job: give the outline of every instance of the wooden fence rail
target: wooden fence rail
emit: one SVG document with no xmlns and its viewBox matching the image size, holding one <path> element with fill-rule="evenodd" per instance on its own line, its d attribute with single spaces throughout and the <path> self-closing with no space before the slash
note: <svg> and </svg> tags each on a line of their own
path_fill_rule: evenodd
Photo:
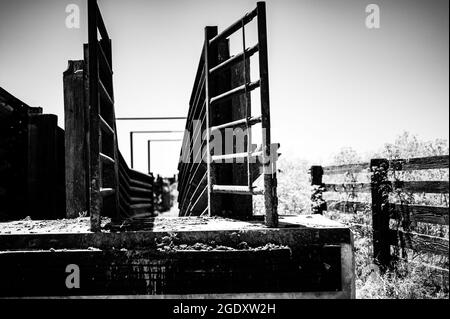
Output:
<svg viewBox="0 0 450 319">
<path fill-rule="evenodd" d="M 376 262 L 386 267 L 392 259 L 391 246 L 397 246 L 414 250 L 448 257 L 449 249 L 449 238 L 426 235 L 404 229 L 399 230 L 390 228 L 390 220 L 401 221 L 403 225 L 417 222 L 449 226 L 449 208 L 429 205 L 419 205 L 403 203 L 392 203 L 388 200 L 393 193 L 422 194 L 449 194 L 449 181 L 431 181 L 427 180 L 415 181 L 390 180 L 389 176 L 390 172 L 431 170 L 429 169 L 449 169 L 449 155 L 417 158 L 389 160 L 385 159 L 373 159 L 368 163 L 362 163 L 322 167 L 314 165 L 310 170 L 313 189 L 312 197 L 312 212 L 320 214 L 327 210 L 335 210 L 345 213 L 354 213 L 358 211 L 366 211 L 371 207 L 373 238 L 373 252 Z M 351 174 L 369 172 L 371 183 L 324 183 L 322 177 L 341 174 Z M 323 197 L 323 192 L 334 192 L 350 194 L 366 193 L 371 195 L 371 202 L 336 200 L 326 201 Z M 448 279 L 448 269 L 444 269 L 445 273 Z"/>
</svg>

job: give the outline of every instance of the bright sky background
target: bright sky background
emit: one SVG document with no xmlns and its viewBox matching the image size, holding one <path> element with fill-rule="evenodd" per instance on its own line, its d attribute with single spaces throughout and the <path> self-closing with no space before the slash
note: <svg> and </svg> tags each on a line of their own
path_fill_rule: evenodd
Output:
<svg viewBox="0 0 450 319">
<path fill-rule="evenodd" d="M 273 142 L 280 142 L 283 156 L 293 156 L 324 164 L 343 146 L 350 146 L 361 152 L 374 151 L 406 129 L 424 139 L 449 138 L 449 2 L 445 0 L 370 0 L 268 0 L 267 7 L 269 64 Z M 188 105 L 203 39 L 203 28 L 207 25 L 219 25 L 219 32 L 256 6 L 256 1 L 238 0 L 98 0 L 113 46 L 114 85 L 117 117 L 142 116 L 187 116 Z M 60 127 L 64 125 L 62 72 L 67 68 L 67 60 L 82 59 L 82 44 L 87 41 L 86 1 L 76 0 L 0 0 L 0 86 L 32 106 L 42 106 L 45 112 L 58 114 Z M 152 170 L 167 175 L 175 174 L 181 143 L 156 143 L 152 149 Z M 120 148 L 125 158 L 129 159 L 129 130 L 184 129 L 184 121 L 166 122 L 118 122 Z M 135 138 L 136 168 L 145 171 L 147 166 L 147 138 L 175 138 L 182 135 L 141 135 Z M 365 28 L 365 6 L 374 2 L 381 7 L 381 28 L 377 30 Z M 67 29 L 65 7 L 73 2 L 81 8 L 81 29 Z"/>
</svg>

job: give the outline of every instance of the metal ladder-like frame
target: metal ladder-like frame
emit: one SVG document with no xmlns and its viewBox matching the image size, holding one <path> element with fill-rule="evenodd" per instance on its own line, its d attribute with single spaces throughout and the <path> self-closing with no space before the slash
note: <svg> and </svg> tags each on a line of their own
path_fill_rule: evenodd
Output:
<svg viewBox="0 0 450 319">
<path fill-rule="evenodd" d="M 87 59 L 89 79 L 89 116 L 87 125 L 88 133 L 88 143 L 89 147 L 87 163 L 89 163 L 89 184 L 87 188 L 90 201 L 89 210 L 92 231 L 100 231 L 101 217 L 104 213 L 104 198 L 113 196 L 111 210 L 107 213 L 114 218 L 119 218 L 119 164 L 113 90 L 111 41 L 109 37 L 96 0 L 88 0 L 88 41 Z M 107 169 L 114 172 L 106 183 L 103 172 Z M 98 33 L 102 36 L 99 42 Z"/>
<path fill-rule="evenodd" d="M 207 156 L 208 214 L 211 215 L 211 193 L 217 193 L 251 195 L 265 195 L 265 221 L 267 226 L 274 227 L 278 225 L 275 158 L 277 151 L 271 150 L 269 89 L 268 76 L 266 10 L 264 2 L 258 2 L 256 8 L 219 34 L 214 36 L 206 27 L 205 33 L 204 56 L 206 100 Z M 259 71 L 260 79 L 255 81 L 246 83 L 216 96 L 211 95 L 211 75 L 218 71 L 244 61 L 244 78 L 246 82 L 248 71 L 246 62 L 255 52 L 259 52 Z M 227 128 L 241 127 L 246 126 L 248 134 L 247 152 L 221 155 L 211 155 L 210 139 L 212 132 Z M 243 186 L 233 185 L 217 185 L 214 176 L 212 163 L 231 159 L 235 160 L 241 158 L 247 158 L 247 177 L 248 185 Z M 217 103 L 245 93 L 246 118 L 211 127 L 213 108 Z M 210 48 L 239 30 L 242 29 L 243 48 L 242 52 L 215 66 L 209 65 L 212 58 Z M 264 177 L 264 189 L 257 190 L 253 187 L 252 182 L 250 162 L 251 157 L 261 157 L 262 161 Z M 245 25 L 257 16 L 258 38 L 258 44 L 246 49 L 245 38 Z M 247 93 L 260 87 L 261 116 L 251 118 L 250 105 Z M 261 123 L 263 141 L 261 150 L 256 152 L 251 149 L 251 136 L 249 128 L 257 123 Z"/>
</svg>

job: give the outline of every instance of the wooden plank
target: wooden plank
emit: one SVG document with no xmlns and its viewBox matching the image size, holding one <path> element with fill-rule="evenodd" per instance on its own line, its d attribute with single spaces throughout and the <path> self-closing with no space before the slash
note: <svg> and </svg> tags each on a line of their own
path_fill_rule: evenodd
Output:
<svg viewBox="0 0 450 319">
<path fill-rule="evenodd" d="M 251 217 L 253 213 L 253 201 L 252 196 L 230 195 L 223 194 L 223 197 L 231 199 L 232 203 L 229 207 L 232 213 L 230 217 L 239 219 Z M 247 118 L 251 118 L 251 92 L 233 97 L 231 102 L 230 123 Z M 244 65 L 243 54 L 235 65 L 230 68 L 230 82 L 232 88 L 251 81 L 250 74 L 251 68 L 249 56 L 246 52 Z M 233 164 L 229 164 L 232 172 L 232 176 L 231 185 L 249 185 L 247 160 L 235 160 Z M 232 149 L 232 153 L 246 152 L 251 143 L 251 134 L 245 134 L 241 143 L 244 145 L 236 145 L 240 144 L 237 138 Z M 227 181 L 220 184 L 229 184 Z M 245 130 L 245 125 L 241 129 Z M 250 163 L 251 167 L 254 164 Z"/>
<path fill-rule="evenodd" d="M 86 170 L 86 156 L 87 148 L 85 126 L 87 107 L 86 103 L 87 95 L 85 89 L 87 75 L 85 72 L 85 65 L 83 60 L 79 61 L 69 61 L 68 69 L 63 73 L 64 91 L 65 140 L 65 160 L 66 192 L 66 218 L 74 218 L 78 217 L 80 212 L 88 211 L 86 185 L 88 185 Z"/>
<path fill-rule="evenodd" d="M 438 169 L 449 169 L 449 158 L 448 154 L 443 156 L 435 156 L 416 158 L 395 160 L 391 161 L 391 168 L 394 170 L 398 170 L 409 171 L 415 170 Z"/>
<path fill-rule="evenodd" d="M 370 168 L 370 163 L 359 163 L 355 164 L 337 165 L 323 167 L 324 175 L 328 175 L 343 174 L 348 172 L 353 173 L 359 173 L 365 171 L 369 172 L 368 171 Z"/>
<path fill-rule="evenodd" d="M 375 263 L 379 264 L 384 269 L 389 266 L 391 260 L 389 236 L 389 224 L 390 220 L 389 215 L 389 186 L 388 176 L 389 162 L 385 159 L 372 159 L 370 165 L 372 173 L 371 178 L 371 194 L 372 204 L 371 202 L 372 216 L 373 244 L 373 256 Z"/>
<path fill-rule="evenodd" d="M 337 201 L 329 200 L 331 201 L 327 201 L 327 209 L 328 211 L 332 210 L 336 210 L 341 212 L 344 213 L 355 213 L 359 211 L 361 212 L 367 210 L 368 208 L 370 209 L 371 204 L 369 203 L 350 201 Z"/>
<path fill-rule="evenodd" d="M 412 249 L 416 251 L 427 252 L 448 257 L 449 251 L 449 239 L 440 237 L 426 235 L 422 234 L 405 232 L 400 230 L 394 230 L 390 229 L 390 241 L 391 245 L 395 245 L 401 247 Z"/>
<path fill-rule="evenodd" d="M 65 173 L 63 168 L 64 164 L 64 145 L 62 136 L 63 132 L 57 125 L 57 116 L 50 114 L 32 115 L 29 120 L 28 151 L 28 198 L 27 202 L 29 214 L 28 215 L 36 219 L 53 219 L 65 217 L 65 185 L 64 177 Z"/>
<path fill-rule="evenodd" d="M 327 203 L 323 199 L 323 192 L 321 186 L 323 186 L 323 170 L 322 166 L 314 165 L 309 170 L 311 181 L 311 197 L 310 195 L 311 203 L 311 211 L 315 214 L 323 214 L 323 212 L 327 210 Z"/>
<path fill-rule="evenodd" d="M 369 183 L 351 183 L 335 184 L 331 184 L 327 183 L 322 185 L 325 187 L 325 192 L 333 192 L 348 193 L 352 192 L 359 193 L 369 193 L 371 190 L 371 184 Z"/>
<path fill-rule="evenodd" d="M 420 222 L 443 225 L 449 225 L 449 207 L 442 207 L 419 205 L 409 205 L 391 204 L 391 217 L 395 219 L 401 218 L 401 215 L 408 214 L 410 220 L 416 222 Z"/>
<path fill-rule="evenodd" d="M 447 285 L 449 284 L 449 269 L 447 269 L 428 264 L 417 262 L 413 260 L 408 260 L 408 263 L 415 267 L 418 267 L 424 272 L 428 275 L 432 276 L 434 280 L 440 280 L 442 284 Z"/>
<path fill-rule="evenodd" d="M 449 193 L 449 181 L 408 181 L 404 182 L 403 181 L 394 183 L 394 189 L 401 189 L 405 192 L 418 193 Z"/>
</svg>

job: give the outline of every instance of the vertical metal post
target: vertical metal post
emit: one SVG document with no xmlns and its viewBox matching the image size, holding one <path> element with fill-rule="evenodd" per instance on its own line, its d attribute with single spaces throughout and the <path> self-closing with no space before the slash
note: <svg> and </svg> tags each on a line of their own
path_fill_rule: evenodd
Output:
<svg viewBox="0 0 450 319">
<path fill-rule="evenodd" d="M 211 211 L 212 203 L 211 199 L 212 195 L 212 189 L 215 182 L 214 177 L 213 168 L 211 164 L 211 157 L 210 136 L 211 138 L 210 130 L 212 118 L 211 114 L 210 105 L 211 91 L 209 73 L 210 65 L 209 65 L 211 58 L 209 47 L 209 40 L 213 38 L 217 33 L 217 27 L 209 26 L 205 28 L 204 56 L 205 89 L 206 113 L 206 124 L 207 158 L 206 157 L 207 165 L 207 177 L 208 211 L 208 215 L 211 216 Z"/>
<path fill-rule="evenodd" d="M 278 225 L 277 203 L 276 186 L 276 171 L 274 159 L 275 158 L 271 151 L 270 120 L 269 84 L 268 79 L 268 66 L 267 43 L 266 12 L 264 2 L 257 2 L 257 9 L 258 40 L 259 50 L 260 89 L 261 104 L 263 147 L 264 182 L 265 194 L 265 209 L 266 211 L 265 222 L 268 227 L 277 227 Z"/>
<path fill-rule="evenodd" d="M 88 41 L 89 45 L 88 49 L 89 53 L 89 93 L 90 115 L 90 190 L 90 201 L 89 210 L 91 226 L 91 231 L 100 231 L 100 216 L 102 201 L 100 192 L 101 182 L 101 168 L 99 154 L 100 147 L 99 112 L 98 80 L 97 39 L 97 4 L 96 0 L 88 0 Z"/>
<path fill-rule="evenodd" d="M 249 99 L 249 95 L 247 91 L 247 64 L 246 49 L 245 26 L 245 22 L 246 21 L 242 20 L 242 29 L 243 61 L 243 73 L 245 88 L 244 96 L 245 100 L 245 114 L 246 118 L 247 140 L 247 146 L 246 144 L 247 150 L 247 184 L 250 192 L 252 190 L 252 186 L 251 165 L 251 151 L 252 153 L 251 145 L 252 141 L 251 134 L 251 125 L 248 125 L 248 120 L 250 116 L 251 112 L 251 106 L 248 100 Z"/>
<path fill-rule="evenodd" d="M 130 132 L 130 166 L 133 170 L 134 163 L 133 150 L 133 132 Z"/>
<path fill-rule="evenodd" d="M 110 111 L 112 114 L 111 118 L 113 119 L 112 127 L 114 132 L 113 137 L 113 145 L 114 167 L 114 184 L 113 188 L 115 189 L 114 198 L 114 210 L 112 213 L 112 220 L 116 221 L 120 220 L 119 195 L 120 190 L 119 173 L 119 160 L 118 141 L 116 125 L 115 116 L 115 107 L 114 98 L 113 81 L 112 74 L 108 74 L 106 82 L 107 87 L 109 87 L 109 92 L 110 96 L 113 101 L 113 104 Z M 106 58 L 111 68 L 112 73 L 112 46 L 110 38 L 104 38 L 99 42 L 105 52 Z"/>
</svg>

